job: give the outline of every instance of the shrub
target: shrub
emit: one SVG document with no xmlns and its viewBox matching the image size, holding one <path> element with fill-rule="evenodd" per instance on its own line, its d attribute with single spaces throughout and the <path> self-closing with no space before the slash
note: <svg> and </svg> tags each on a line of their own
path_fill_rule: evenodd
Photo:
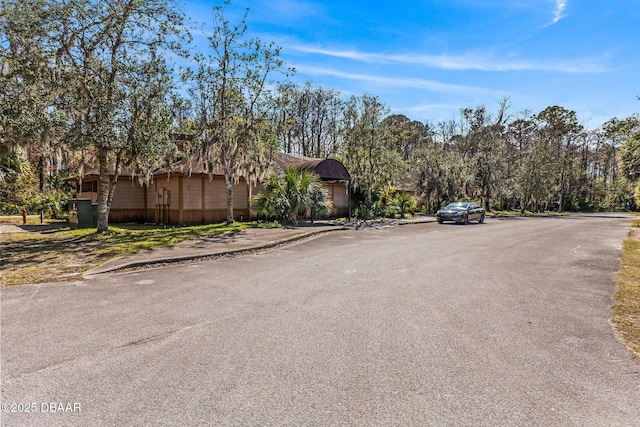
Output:
<svg viewBox="0 0 640 427">
<path fill-rule="evenodd" d="M 58 191 L 49 191 L 41 194 L 31 205 L 29 211 L 38 211 L 43 210 L 46 215 L 54 219 L 63 219 L 67 217 L 68 213 L 68 205 L 69 197 L 64 192 Z"/>
<path fill-rule="evenodd" d="M 355 219 L 363 220 L 367 220 L 371 219 L 375 217 L 375 203 L 370 203 L 362 202 L 354 209 L 353 215 Z"/>
<path fill-rule="evenodd" d="M 22 207 L 14 203 L 8 202 L 0 202 L 0 214 L 3 215 L 19 215 L 21 212 Z"/>
<path fill-rule="evenodd" d="M 309 171 L 292 168 L 288 168 L 279 175 L 272 175 L 268 177 L 263 191 L 252 198 L 252 207 L 254 214 L 270 219 L 280 219 L 289 220 L 297 223 L 298 215 L 311 211 L 311 218 L 327 216 L 331 212 L 332 206 L 323 189 L 318 175 Z"/>
<path fill-rule="evenodd" d="M 414 214 L 417 206 L 417 202 L 415 198 L 411 195 L 406 193 L 400 193 L 395 196 L 392 202 L 392 204 L 396 212 L 399 214 L 401 218 L 405 218 L 406 214 L 409 213 Z"/>
</svg>

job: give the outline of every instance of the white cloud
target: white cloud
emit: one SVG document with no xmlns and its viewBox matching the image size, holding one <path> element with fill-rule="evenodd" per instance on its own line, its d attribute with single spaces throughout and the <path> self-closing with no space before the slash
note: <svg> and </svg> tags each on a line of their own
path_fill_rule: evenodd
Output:
<svg viewBox="0 0 640 427">
<path fill-rule="evenodd" d="M 460 104 L 448 103 L 426 103 L 424 104 L 417 104 L 397 109 L 407 113 L 410 115 L 414 115 L 433 116 L 435 112 L 440 115 L 439 119 L 443 119 L 447 116 L 455 117 L 460 110 L 461 106 Z"/>
<path fill-rule="evenodd" d="M 448 93 L 477 94 L 485 94 L 494 92 L 489 89 L 471 86 L 450 84 L 414 78 L 388 77 L 377 75 L 354 73 L 350 73 L 329 68 L 309 66 L 296 66 L 296 70 L 302 74 L 320 76 L 330 76 L 367 83 L 388 87 L 402 87 L 427 90 L 431 91 Z"/>
<path fill-rule="evenodd" d="M 568 1 L 566 0 L 555 0 L 555 7 L 556 5 L 554 12 L 553 24 L 557 23 L 559 21 L 566 16 L 564 13 L 566 9 Z"/>
<path fill-rule="evenodd" d="M 571 62 L 554 62 L 550 61 L 538 62 L 534 61 L 503 58 L 499 58 L 492 54 L 470 53 L 459 55 L 437 55 L 369 53 L 352 50 L 331 50 L 312 46 L 292 45 L 287 49 L 310 54 L 315 54 L 368 63 L 397 63 L 407 65 L 415 65 L 441 69 L 456 70 L 505 71 L 552 71 L 570 73 L 596 73 L 608 71 L 606 67 L 588 60 L 582 60 Z"/>
</svg>

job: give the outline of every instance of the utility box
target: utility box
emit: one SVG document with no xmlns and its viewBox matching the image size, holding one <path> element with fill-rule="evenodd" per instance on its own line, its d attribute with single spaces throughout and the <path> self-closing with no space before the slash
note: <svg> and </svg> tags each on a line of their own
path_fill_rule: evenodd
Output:
<svg viewBox="0 0 640 427">
<path fill-rule="evenodd" d="M 70 227 L 74 229 L 81 228 L 97 228 L 97 204 L 90 199 L 71 199 L 69 202 L 69 221 Z"/>
</svg>

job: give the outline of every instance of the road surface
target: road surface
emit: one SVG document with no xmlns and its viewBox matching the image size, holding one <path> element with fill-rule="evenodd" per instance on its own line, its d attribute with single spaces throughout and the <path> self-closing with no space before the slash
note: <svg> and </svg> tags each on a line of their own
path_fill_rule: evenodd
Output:
<svg viewBox="0 0 640 427">
<path fill-rule="evenodd" d="M 615 337 L 609 322 L 613 275 L 619 268 L 621 242 L 627 235 L 631 218 L 622 216 L 577 215 L 564 218 L 488 219 L 484 225 L 425 224 L 369 230 L 344 231 L 269 252 L 232 259 L 100 277 L 86 282 L 19 286 L 2 289 L 2 426 L 188 425 L 423 426 L 636 426 L 640 424 L 640 367 Z"/>
</svg>

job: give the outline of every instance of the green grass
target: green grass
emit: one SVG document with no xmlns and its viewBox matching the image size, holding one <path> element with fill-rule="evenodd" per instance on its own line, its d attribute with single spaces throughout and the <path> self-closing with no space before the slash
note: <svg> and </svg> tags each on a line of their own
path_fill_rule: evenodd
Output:
<svg viewBox="0 0 640 427">
<path fill-rule="evenodd" d="M 8 285 L 75 280 L 81 279 L 83 272 L 114 258 L 187 240 L 239 231 L 247 228 L 268 227 L 275 226 L 275 223 L 250 222 L 237 222 L 230 225 L 225 223 L 186 227 L 167 227 L 151 225 L 124 225 L 110 226 L 108 231 L 99 234 L 93 229 L 72 230 L 68 226 L 39 232 L 7 233 L 0 235 L 2 246 L 2 255 L 0 259 L 0 286 Z"/>
<path fill-rule="evenodd" d="M 636 359 L 640 364 L 640 219 L 636 219 L 627 239 L 623 243 L 623 256 L 621 270 L 616 274 L 617 289 L 613 296 L 613 315 L 612 322 L 617 335 L 623 344 L 627 346 L 634 355 Z"/>
</svg>

